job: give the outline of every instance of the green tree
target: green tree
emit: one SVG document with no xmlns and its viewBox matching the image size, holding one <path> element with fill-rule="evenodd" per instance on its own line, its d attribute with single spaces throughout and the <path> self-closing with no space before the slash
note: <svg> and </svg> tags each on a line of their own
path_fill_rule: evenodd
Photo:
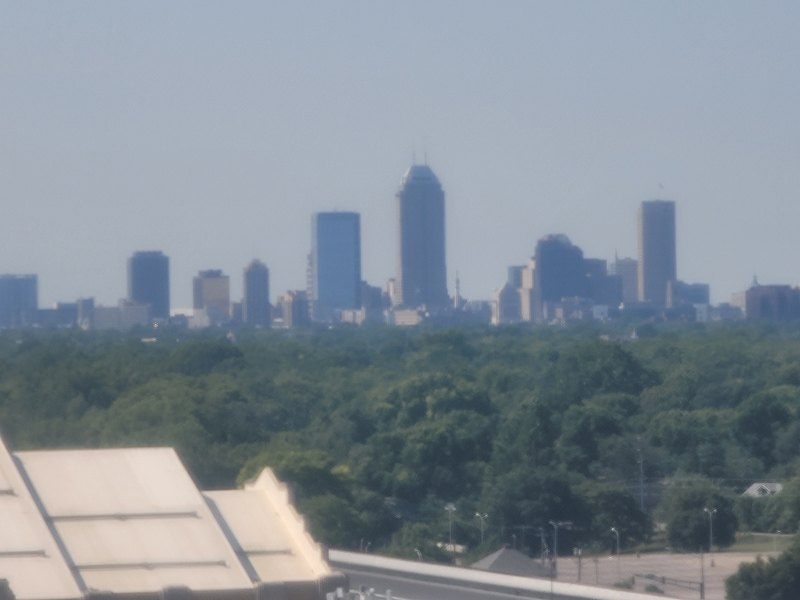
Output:
<svg viewBox="0 0 800 600">
<path fill-rule="evenodd" d="M 800 587 L 800 540 L 796 539 L 793 545 L 777 557 L 771 557 L 766 560 L 759 556 L 755 562 L 742 564 L 737 571 L 726 580 L 725 584 L 726 596 L 727 600 L 797 600 Z"/>
<path fill-rule="evenodd" d="M 606 543 L 609 539 L 609 533 L 612 527 L 616 528 L 620 533 L 620 543 L 623 548 L 638 545 L 649 539 L 652 529 L 652 524 L 648 516 L 641 511 L 635 499 L 627 489 L 604 485 L 588 484 L 579 488 L 579 494 L 586 505 L 590 520 L 584 541 Z"/>
<path fill-rule="evenodd" d="M 667 526 L 667 538 L 672 547 L 693 552 L 698 549 L 709 550 L 711 528 L 713 525 L 713 542 L 715 546 L 724 547 L 731 545 L 734 541 L 737 528 L 737 520 L 733 507 L 733 501 L 726 495 L 720 492 L 708 480 L 694 479 L 674 483 L 665 493 L 658 510 L 659 517 L 665 521 Z"/>
</svg>

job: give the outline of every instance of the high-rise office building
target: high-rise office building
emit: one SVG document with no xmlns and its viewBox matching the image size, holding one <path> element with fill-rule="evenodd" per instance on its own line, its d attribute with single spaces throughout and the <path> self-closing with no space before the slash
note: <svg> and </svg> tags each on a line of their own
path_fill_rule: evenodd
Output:
<svg viewBox="0 0 800 600">
<path fill-rule="evenodd" d="M 545 302 L 556 302 L 568 297 L 586 297 L 588 292 L 586 267 L 582 250 L 572 244 L 567 236 L 562 234 L 544 236 L 538 241 L 535 251 L 535 261 L 536 265 L 534 287 L 541 300 Z"/>
<path fill-rule="evenodd" d="M 667 306 L 667 282 L 677 279 L 676 266 L 676 247 L 675 202 L 666 200 L 642 201 L 638 216 L 638 282 L 639 300 L 651 302 L 658 306 Z"/>
<path fill-rule="evenodd" d="M 244 270 L 244 295 L 242 309 L 243 321 L 248 324 L 268 328 L 271 324 L 271 305 L 269 299 L 269 271 L 267 266 L 261 261 L 254 259 Z"/>
<path fill-rule="evenodd" d="M 360 214 L 352 212 L 322 212 L 312 215 L 312 247 L 309 259 L 309 281 L 308 298 L 313 319 L 319 321 L 335 320 L 341 310 L 354 310 L 360 307 L 361 275 Z"/>
<path fill-rule="evenodd" d="M 150 306 L 150 318 L 163 319 L 168 319 L 170 314 L 169 263 L 169 258 L 160 251 L 140 251 L 135 253 L 128 260 L 128 302 Z"/>
<path fill-rule="evenodd" d="M 196 317 L 199 312 L 204 312 L 209 324 L 217 325 L 225 323 L 230 319 L 230 286 L 229 277 L 223 274 L 221 270 L 203 270 L 193 280 L 193 305 Z"/>
<path fill-rule="evenodd" d="M 430 309 L 444 308 L 450 304 L 447 289 L 445 250 L 445 216 L 444 193 L 438 179 L 427 165 L 412 165 L 402 179 L 396 196 L 398 232 L 398 268 L 395 299 L 397 305 L 413 308 L 424 305 Z"/>
<path fill-rule="evenodd" d="M 38 279 L 36 275 L 0 275 L 0 328 L 16 328 L 34 325 L 38 320 Z"/>
</svg>

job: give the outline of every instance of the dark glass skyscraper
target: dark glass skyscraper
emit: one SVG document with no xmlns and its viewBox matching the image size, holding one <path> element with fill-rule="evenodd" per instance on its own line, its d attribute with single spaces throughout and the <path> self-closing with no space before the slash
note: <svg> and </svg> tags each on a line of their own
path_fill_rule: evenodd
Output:
<svg viewBox="0 0 800 600">
<path fill-rule="evenodd" d="M 412 165 L 403 177 L 396 195 L 398 227 L 398 266 L 396 294 L 394 301 L 396 305 L 412 308 L 424 305 L 430 308 L 442 308 L 449 305 L 447 289 L 445 251 L 445 219 L 444 192 L 436 176 L 427 165 Z"/>
<path fill-rule="evenodd" d="M 572 244 L 567 236 L 563 234 L 552 234 L 545 236 L 538 241 L 535 251 L 535 260 L 536 268 L 534 274 L 535 279 L 534 288 L 542 302 L 558 302 L 563 298 L 588 296 L 587 270 L 582 250 Z"/>
<path fill-rule="evenodd" d="M 128 301 L 150 306 L 150 318 L 168 319 L 170 315 L 169 258 L 160 251 L 138 251 L 128 259 Z"/>
<path fill-rule="evenodd" d="M 269 269 L 263 262 L 254 259 L 244 270 L 243 321 L 254 326 L 267 327 L 271 326 L 271 305 L 269 299 Z"/>
<path fill-rule="evenodd" d="M 642 201 L 638 216 L 638 296 L 640 301 L 648 301 L 662 307 L 667 305 L 667 283 L 677 279 L 676 268 L 676 245 L 675 202 L 666 200 Z"/>
<path fill-rule="evenodd" d="M 358 309 L 360 305 L 361 273 L 360 214 L 352 212 L 323 212 L 312 215 L 312 244 L 310 263 L 309 291 L 312 317 L 320 322 L 335 319 L 337 311 Z"/>
</svg>

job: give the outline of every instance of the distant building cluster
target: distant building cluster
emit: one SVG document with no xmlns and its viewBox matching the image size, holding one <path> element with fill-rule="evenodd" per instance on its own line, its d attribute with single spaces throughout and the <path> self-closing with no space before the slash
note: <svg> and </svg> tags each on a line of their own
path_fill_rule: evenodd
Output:
<svg viewBox="0 0 800 600">
<path fill-rule="evenodd" d="M 563 234 L 549 234 L 538 241 L 534 254 L 525 265 L 509 267 L 507 283 L 492 295 L 492 323 L 498 324 L 526 322 L 543 323 L 601 320 L 628 315 L 640 318 L 677 318 L 700 321 L 735 317 L 735 311 L 717 312 L 709 306 L 709 284 L 689 284 L 677 279 L 675 203 L 667 200 L 642 201 L 638 216 L 638 259 L 616 257 L 610 265 L 603 259 L 589 258 Z"/>
<path fill-rule="evenodd" d="M 176 309 L 170 303 L 170 258 L 160 251 L 136 251 L 127 262 L 127 296 L 114 306 L 96 305 L 93 298 L 83 298 L 47 309 L 39 309 L 37 275 L 0 275 L 0 328 L 55 327 L 120 330 L 169 324 L 191 328 L 245 325 L 260 328 L 293 328 L 342 323 L 379 323 L 409 327 L 427 321 L 453 325 L 469 321 L 499 324 L 522 323 L 563 323 L 588 320 L 603 320 L 628 316 L 639 319 L 727 320 L 738 319 L 800 319 L 800 288 L 787 285 L 759 285 L 755 280 L 750 288 L 733 296 L 730 303 L 711 307 L 709 284 L 681 282 L 677 274 L 675 202 L 661 199 L 642 202 L 638 214 L 638 257 L 614 257 L 614 261 L 588 257 L 562 233 L 545 235 L 536 243 L 533 255 L 525 263 L 508 267 L 506 284 L 494 291 L 491 301 L 468 301 L 461 297 L 457 273 L 453 296 L 448 293 L 445 242 L 445 192 L 430 166 L 413 164 L 404 174 L 395 197 L 397 254 L 396 274 L 382 287 L 372 286 L 361 278 L 361 216 L 354 212 L 319 212 L 312 216 L 305 289 L 286 291 L 271 302 L 268 266 L 256 258 L 243 269 L 243 299 L 232 301 L 229 276 L 218 269 L 201 270 L 192 280 L 192 308 Z"/>
</svg>

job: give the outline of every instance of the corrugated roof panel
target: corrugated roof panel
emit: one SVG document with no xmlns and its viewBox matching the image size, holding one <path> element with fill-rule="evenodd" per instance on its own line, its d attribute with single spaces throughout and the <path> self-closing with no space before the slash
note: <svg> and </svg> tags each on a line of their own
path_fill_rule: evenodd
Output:
<svg viewBox="0 0 800 600">
<path fill-rule="evenodd" d="M 183 510 L 188 503 L 199 504 L 197 489 L 172 448 L 135 448 L 124 449 L 42 451 L 20 452 L 16 453 L 35 485 L 49 514 L 54 516 L 105 513 L 111 510 L 127 512 Z"/>
<path fill-rule="evenodd" d="M 119 593 L 153 592 L 171 585 L 187 586 L 193 589 L 222 590 L 251 589 L 252 582 L 201 495 L 173 450 L 165 448 L 141 448 L 134 449 L 22 452 L 17 455 L 38 492 L 45 509 L 88 588 Z"/>
<path fill-rule="evenodd" d="M 2 441 L 0 440 L 0 523 L 0 579 L 6 579 L 18 600 L 80 598 L 82 593 L 24 481 L 20 475 L 11 456 Z"/>
<path fill-rule="evenodd" d="M 306 560 L 304 550 L 298 546 L 306 541 L 296 539 L 285 526 L 280 516 L 271 506 L 263 490 L 208 491 L 205 494 L 215 505 L 238 542 L 242 551 L 256 572 L 260 580 L 265 582 L 314 580 L 318 575 L 313 566 Z"/>
<path fill-rule="evenodd" d="M 110 574 L 120 578 L 109 588 L 117 592 L 154 590 L 175 582 L 168 579 L 167 575 L 176 570 L 181 573 L 183 585 L 208 589 L 226 589 L 239 586 L 250 587 L 251 583 L 235 554 L 214 523 L 206 518 L 172 518 L 138 519 L 124 520 L 72 521 L 57 522 L 57 530 L 64 541 L 77 568 L 88 585 L 102 590 Z M 125 576 L 132 573 L 137 575 L 130 588 L 124 582 Z"/>
</svg>

